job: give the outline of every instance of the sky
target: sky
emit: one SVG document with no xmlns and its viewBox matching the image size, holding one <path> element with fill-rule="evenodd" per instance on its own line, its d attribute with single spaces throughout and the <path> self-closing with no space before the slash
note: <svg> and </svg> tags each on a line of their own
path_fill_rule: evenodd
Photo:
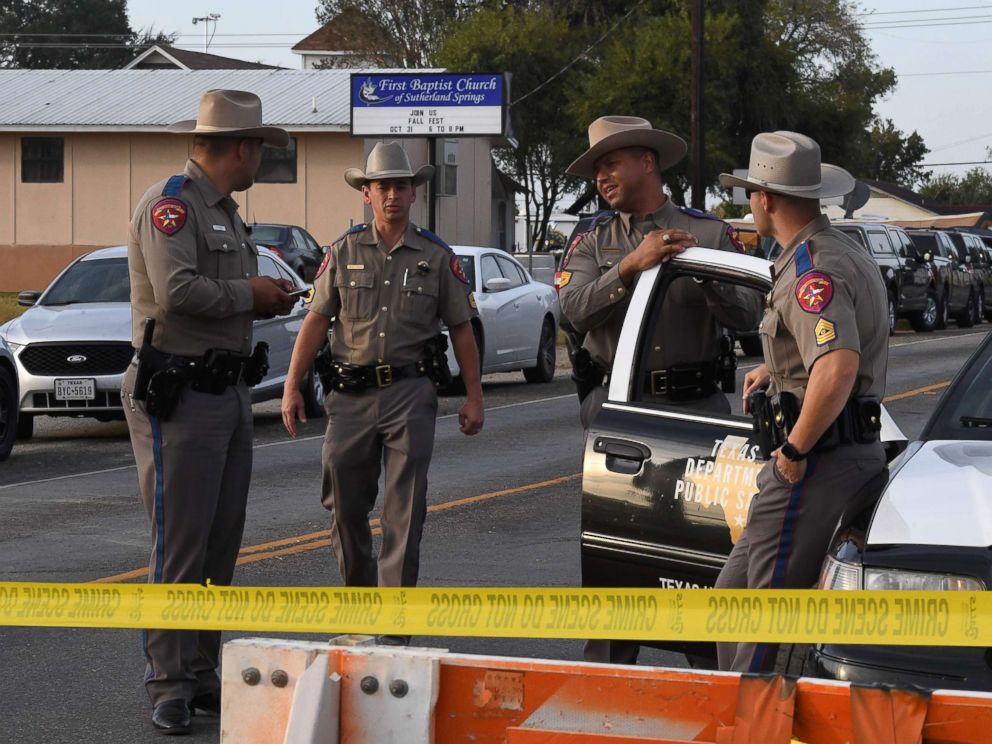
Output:
<svg viewBox="0 0 992 744">
<path fill-rule="evenodd" d="M 863 16 L 866 33 L 881 64 L 894 69 L 900 80 L 894 92 L 876 105 L 876 111 L 906 133 L 918 130 L 931 150 L 925 164 L 957 163 L 987 160 L 985 149 L 992 144 L 992 96 L 988 93 L 992 75 L 992 0 L 864 0 L 860 3 Z M 302 59 L 289 50 L 295 43 L 316 29 L 315 0 L 194 0 L 128 0 L 132 28 L 181 33 L 178 45 L 203 51 L 203 24 L 193 25 L 191 18 L 219 12 L 220 16 L 209 52 L 298 69 Z M 933 172 L 963 173 L 973 165 L 936 165 Z"/>
</svg>

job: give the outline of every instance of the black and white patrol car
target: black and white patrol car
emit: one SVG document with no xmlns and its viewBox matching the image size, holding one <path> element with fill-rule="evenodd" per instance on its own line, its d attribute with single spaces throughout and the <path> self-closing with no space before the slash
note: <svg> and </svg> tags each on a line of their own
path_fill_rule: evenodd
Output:
<svg viewBox="0 0 992 744">
<path fill-rule="evenodd" d="M 766 292 L 771 283 L 769 262 L 759 258 L 693 247 L 666 266 L 642 273 L 630 301 L 609 385 L 608 400 L 590 428 L 584 451 L 581 545 L 583 585 L 595 587 L 624 586 L 675 588 L 710 588 L 744 527 L 758 472 L 764 463 L 752 434 L 752 420 L 742 414 L 739 394 L 729 396 L 734 412 L 724 415 L 668 406 L 652 398 L 649 387 L 644 385 L 654 324 L 673 280 L 683 277 L 735 283 Z M 822 587 L 833 589 L 986 589 L 992 582 L 992 433 L 992 340 L 986 340 L 946 393 L 919 441 L 909 443 L 884 411 L 882 436 L 890 462 L 888 485 L 882 476 L 860 502 L 869 506 L 863 513 L 846 515 L 837 530 L 836 547 L 824 563 Z M 829 646 L 796 650 L 786 671 L 866 681 L 914 682 L 931 687 L 992 688 L 992 653 L 982 649 L 923 649 Z M 700 658 L 716 656 L 713 644 L 658 644 Z M 935 508 L 932 496 L 941 492 L 941 508 Z"/>
</svg>

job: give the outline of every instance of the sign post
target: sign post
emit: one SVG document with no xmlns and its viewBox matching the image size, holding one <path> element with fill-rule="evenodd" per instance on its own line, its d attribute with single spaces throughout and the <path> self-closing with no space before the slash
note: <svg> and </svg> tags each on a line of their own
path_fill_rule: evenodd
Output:
<svg viewBox="0 0 992 744">
<path fill-rule="evenodd" d="M 383 138 L 428 138 L 428 160 L 436 166 L 436 138 L 504 136 L 509 88 L 504 73 L 364 73 L 351 74 L 351 132 L 353 136 Z M 428 185 L 428 229 L 435 232 L 436 222 L 437 187 L 433 178 Z"/>
</svg>

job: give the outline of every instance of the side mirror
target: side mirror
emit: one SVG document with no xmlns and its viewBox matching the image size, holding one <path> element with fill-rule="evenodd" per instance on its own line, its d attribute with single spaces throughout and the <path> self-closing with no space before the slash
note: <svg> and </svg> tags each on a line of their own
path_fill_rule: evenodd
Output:
<svg viewBox="0 0 992 744">
<path fill-rule="evenodd" d="M 898 253 L 900 257 L 904 258 L 908 255 L 907 254 L 905 246 L 900 246 Z"/>
<path fill-rule="evenodd" d="M 917 260 L 923 263 L 928 263 L 932 260 L 933 256 L 929 251 L 925 251 L 922 255 L 917 255 Z"/>
<path fill-rule="evenodd" d="M 20 292 L 17 296 L 17 304 L 24 307 L 31 307 L 35 305 L 43 292 L 29 290 Z"/>
<path fill-rule="evenodd" d="M 507 289 L 511 286 L 512 282 L 508 279 L 504 277 L 495 277 L 497 278 L 492 278 L 486 281 L 483 289 L 488 292 L 498 292 Z"/>
</svg>

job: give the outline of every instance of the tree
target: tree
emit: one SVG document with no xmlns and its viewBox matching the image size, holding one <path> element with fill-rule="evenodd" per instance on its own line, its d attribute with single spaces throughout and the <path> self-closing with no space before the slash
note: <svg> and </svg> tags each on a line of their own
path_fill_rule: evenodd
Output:
<svg viewBox="0 0 992 744">
<path fill-rule="evenodd" d="M 921 194 L 941 204 L 972 205 L 985 205 L 992 204 L 992 174 L 987 169 L 976 167 L 971 169 L 962 177 L 952 174 L 942 174 L 934 178 L 919 190 Z"/>
<path fill-rule="evenodd" d="M 579 185 L 577 180 L 564 174 L 568 164 L 583 151 L 583 126 L 563 113 L 567 107 L 570 82 L 566 77 L 551 78 L 552 74 L 572 62 L 586 44 L 583 36 L 570 26 L 568 18 L 546 7 L 517 7 L 507 6 L 482 8 L 452 29 L 439 57 L 440 64 L 453 69 L 508 72 L 512 74 L 511 107 L 510 111 L 513 132 L 518 147 L 497 148 L 494 153 L 497 164 L 525 187 L 525 217 L 532 228 L 529 248 L 545 245 L 551 212 L 565 192 Z"/>
<path fill-rule="evenodd" d="M 47 69 L 110 69 L 120 67 L 132 59 L 143 44 L 172 40 L 169 36 L 149 32 L 143 35 L 132 30 L 127 19 L 126 0 L 5 0 L 0 11 L 0 40 L 0 67 Z"/>
<path fill-rule="evenodd" d="M 404 67 L 429 67 L 434 65 L 449 25 L 470 14 L 479 4 L 478 0 L 320 0 L 316 12 L 318 23 L 325 24 L 344 14 L 361 16 L 368 25 L 373 25 L 381 29 L 382 34 L 358 34 L 351 41 L 359 46 L 364 39 L 370 43 L 368 49 L 356 49 L 369 59 L 378 59 L 384 56 L 397 60 Z M 384 38 L 387 48 L 381 48 Z"/>
<path fill-rule="evenodd" d="M 852 173 L 859 177 L 899 184 L 909 187 L 921 182 L 926 183 L 931 174 L 920 166 L 923 160 L 930 151 L 919 134 L 915 131 L 906 137 L 901 130 L 897 129 L 891 119 L 877 119 L 868 135 L 866 151 L 859 164 L 852 169 Z"/>
</svg>

